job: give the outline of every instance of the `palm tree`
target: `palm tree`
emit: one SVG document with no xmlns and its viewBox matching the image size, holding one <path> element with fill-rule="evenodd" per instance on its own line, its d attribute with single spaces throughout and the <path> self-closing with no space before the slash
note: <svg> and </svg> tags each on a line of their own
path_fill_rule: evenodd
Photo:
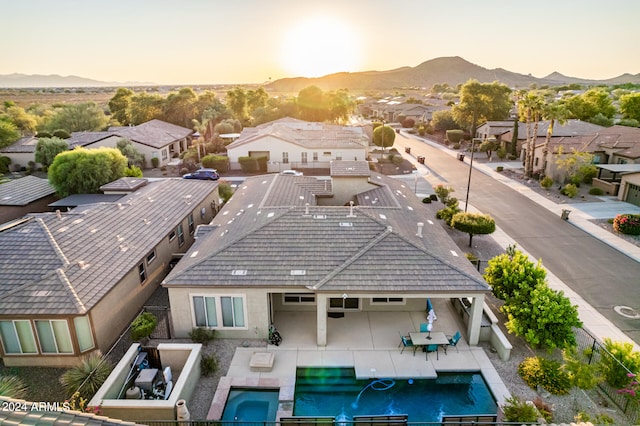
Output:
<svg viewBox="0 0 640 426">
<path fill-rule="evenodd" d="M 519 100 L 519 109 L 521 116 L 523 116 L 526 123 L 527 135 L 527 140 L 525 162 L 525 176 L 530 177 L 532 176 L 534 160 L 535 144 L 537 137 L 538 125 L 541 118 L 544 101 L 542 97 L 538 92 L 530 91 Z"/>
<path fill-rule="evenodd" d="M 545 105 L 543 109 L 543 117 L 547 120 L 549 120 L 549 124 L 543 149 L 542 168 L 544 175 L 547 175 L 547 163 L 550 140 L 553 134 L 554 126 L 556 122 L 561 125 L 566 123 L 569 113 L 568 109 L 566 108 L 564 104 L 558 101 L 554 101 Z"/>
</svg>

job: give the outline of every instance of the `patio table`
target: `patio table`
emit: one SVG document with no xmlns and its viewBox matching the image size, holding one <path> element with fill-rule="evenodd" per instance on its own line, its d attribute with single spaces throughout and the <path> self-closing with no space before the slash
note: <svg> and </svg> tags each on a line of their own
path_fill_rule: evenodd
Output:
<svg viewBox="0 0 640 426">
<path fill-rule="evenodd" d="M 448 345 L 449 341 L 444 332 L 431 332 L 431 333 L 427 332 L 409 332 L 412 342 L 414 346 L 423 347 L 425 350 L 427 345 L 438 345 L 438 347 L 442 345 Z"/>
</svg>

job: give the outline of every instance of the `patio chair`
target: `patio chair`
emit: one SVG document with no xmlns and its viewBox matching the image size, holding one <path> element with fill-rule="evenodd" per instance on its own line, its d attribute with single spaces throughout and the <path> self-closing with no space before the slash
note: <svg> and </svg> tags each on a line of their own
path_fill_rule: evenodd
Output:
<svg viewBox="0 0 640 426">
<path fill-rule="evenodd" d="M 455 347 L 457 352 L 459 352 L 457 346 L 458 343 L 461 338 L 462 337 L 460 332 L 456 330 L 456 333 L 452 336 L 446 336 L 449 340 L 449 344 L 445 345 L 442 345 L 446 355 L 447 347 L 451 346 Z"/>
<path fill-rule="evenodd" d="M 430 331 L 428 329 L 428 324 L 426 323 L 421 323 L 420 326 L 420 332 L 426 332 Z"/>
<path fill-rule="evenodd" d="M 428 359 L 428 353 L 431 352 L 436 352 L 436 356 L 438 360 L 439 359 L 438 352 L 439 345 L 437 344 L 430 344 L 425 346 L 425 350 L 427 359 Z"/>
<path fill-rule="evenodd" d="M 403 335 L 399 332 L 401 339 L 401 343 L 400 341 L 399 347 L 402 347 L 401 354 L 403 353 L 404 349 L 408 347 L 412 347 L 413 349 L 414 357 L 415 355 L 416 347 L 413 343 L 410 337 L 411 336 L 405 336 Z"/>
</svg>

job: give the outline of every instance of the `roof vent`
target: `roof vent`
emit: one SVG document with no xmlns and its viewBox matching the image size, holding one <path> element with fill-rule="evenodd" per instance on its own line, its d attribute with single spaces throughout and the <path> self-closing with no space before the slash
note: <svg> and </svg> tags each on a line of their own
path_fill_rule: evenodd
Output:
<svg viewBox="0 0 640 426">
<path fill-rule="evenodd" d="M 306 203 L 305 206 L 305 215 L 309 215 L 309 203 Z"/>
<path fill-rule="evenodd" d="M 62 216 L 60 210 L 58 210 L 60 209 L 56 210 L 56 215 L 59 220 L 62 220 Z"/>
<path fill-rule="evenodd" d="M 243 270 L 235 269 L 236 270 L 232 270 L 231 275 L 238 276 L 243 276 L 247 274 L 247 270 Z"/>
<path fill-rule="evenodd" d="M 423 232 L 424 223 L 422 222 L 418 222 L 417 224 L 418 230 L 416 236 L 417 236 L 421 238 L 423 237 L 422 230 Z"/>
<path fill-rule="evenodd" d="M 326 219 L 327 215 L 317 214 L 312 217 L 315 219 Z"/>
<path fill-rule="evenodd" d="M 118 242 L 120 242 L 124 241 L 124 238 L 120 235 L 116 235 L 116 238 Z"/>
<path fill-rule="evenodd" d="M 354 213 L 353 212 L 354 206 L 354 202 L 352 201 L 349 202 L 350 206 L 349 215 L 347 217 L 351 218 L 355 217 Z"/>
<path fill-rule="evenodd" d="M 300 269 L 294 269 L 290 271 L 290 275 L 295 276 L 302 276 L 306 275 L 306 270 Z"/>
<path fill-rule="evenodd" d="M 87 268 L 89 265 L 88 263 L 82 260 L 81 260 L 77 262 L 78 267 L 83 270 Z"/>
<path fill-rule="evenodd" d="M 145 225 L 148 225 L 152 222 L 149 219 L 145 218 L 144 217 L 143 221 Z"/>
<path fill-rule="evenodd" d="M 126 252 L 128 250 L 128 246 L 125 244 L 121 244 L 120 243 L 119 248 L 121 252 Z"/>
</svg>

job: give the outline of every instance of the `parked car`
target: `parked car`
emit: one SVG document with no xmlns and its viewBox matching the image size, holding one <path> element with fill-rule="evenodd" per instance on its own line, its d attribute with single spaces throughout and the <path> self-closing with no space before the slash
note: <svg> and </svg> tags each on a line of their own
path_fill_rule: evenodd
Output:
<svg viewBox="0 0 640 426">
<path fill-rule="evenodd" d="M 281 171 L 280 174 L 285 175 L 302 176 L 303 176 L 303 172 L 301 172 L 294 170 L 283 170 L 285 171 Z"/>
<path fill-rule="evenodd" d="M 215 169 L 200 169 L 194 172 L 186 174 L 182 176 L 185 179 L 189 179 L 210 180 L 219 180 L 219 175 Z"/>
</svg>

